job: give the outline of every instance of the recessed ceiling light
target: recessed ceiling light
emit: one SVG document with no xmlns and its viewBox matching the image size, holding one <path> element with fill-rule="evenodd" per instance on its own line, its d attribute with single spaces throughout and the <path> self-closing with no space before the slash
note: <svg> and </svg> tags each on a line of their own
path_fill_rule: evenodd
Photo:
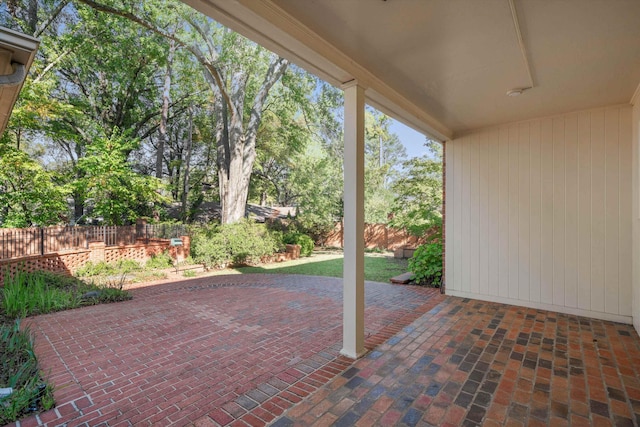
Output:
<svg viewBox="0 0 640 427">
<path fill-rule="evenodd" d="M 514 88 L 507 91 L 506 94 L 507 96 L 514 97 L 521 95 L 524 91 L 530 89 L 530 87 L 525 87 L 527 88 Z"/>
</svg>

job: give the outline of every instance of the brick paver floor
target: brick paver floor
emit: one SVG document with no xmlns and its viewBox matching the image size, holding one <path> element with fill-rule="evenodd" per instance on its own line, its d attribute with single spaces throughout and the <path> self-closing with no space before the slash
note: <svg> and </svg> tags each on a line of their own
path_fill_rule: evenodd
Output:
<svg viewBox="0 0 640 427">
<path fill-rule="evenodd" d="M 447 296 L 443 301 L 409 325 L 275 421 L 272 426 L 460 426 L 640 426 L 640 340 L 632 326 L 581 317 Z"/>
<path fill-rule="evenodd" d="M 40 425 L 90 426 L 161 425 L 263 425 L 272 421 L 350 367 L 353 362 L 340 356 L 342 328 L 342 279 L 306 276 L 237 275 L 201 278 L 133 290 L 134 299 L 126 302 L 89 307 L 37 317 L 28 322 L 36 337 L 36 352 L 44 370 L 55 386 L 57 408 L 19 422 L 20 427 Z M 444 299 L 435 289 L 367 283 L 365 316 L 368 348 L 372 348 L 388 340 Z"/>
</svg>

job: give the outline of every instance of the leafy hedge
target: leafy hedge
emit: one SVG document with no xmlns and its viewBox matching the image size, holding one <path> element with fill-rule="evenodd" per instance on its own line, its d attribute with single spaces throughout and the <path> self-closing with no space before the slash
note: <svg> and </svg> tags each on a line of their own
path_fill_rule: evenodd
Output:
<svg viewBox="0 0 640 427">
<path fill-rule="evenodd" d="M 194 230 L 191 248 L 192 257 L 196 262 L 204 264 L 208 268 L 224 267 L 230 264 L 258 263 L 263 257 L 272 255 L 282 249 L 282 234 L 277 232 L 269 231 L 264 224 L 259 224 L 247 219 L 235 224 L 215 225 Z"/>
<path fill-rule="evenodd" d="M 284 244 L 295 244 L 300 245 L 301 249 L 300 256 L 306 257 L 311 256 L 314 249 L 314 242 L 311 237 L 305 234 L 297 232 L 291 232 L 284 235 L 283 240 Z"/>
<path fill-rule="evenodd" d="M 409 268 L 414 274 L 414 279 L 417 283 L 439 287 L 441 283 L 442 279 L 443 264 L 442 257 L 442 244 L 438 243 L 431 243 L 419 246 L 414 253 L 413 257 L 409 259 Z"/>
</svg>

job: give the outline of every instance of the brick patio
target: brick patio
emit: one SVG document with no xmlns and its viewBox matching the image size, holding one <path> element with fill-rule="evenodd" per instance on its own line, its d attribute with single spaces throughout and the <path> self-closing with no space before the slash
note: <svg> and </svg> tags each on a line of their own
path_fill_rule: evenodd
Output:
<svg viewBox="0 0 640 427">
<path fill-rule="evenodd" d="M 270 422 L 348 368 L 352 362 L 340 356 L 342 328 L 342 279 L 305 276 L 235 275 L 202 278 L 132 290 L 135 299 L 126 302 L 90 307 L 31 318 L 29 324 L 36 336 L 36 351 L 44 371 L 55 385 L 56 409 L 23 420 L 19 426 L 50 425 L 83 426 L 166 425 L 214 425 L 218 424 L 261 425 Z M 372 348 L 390 338 L 421 315 L 429 311 L 443 298 L 436 290 L 366 283 L 367 348 Z"/>
<path fill-rule="evenodd" d="M 339 356 L 341 333 L 341 279 L 295 276 L 245 275 L 212 277 L 136 289 L 130 302 L 79 309 L 35 318 L 29 323 L 37 335 L 37 354 L 56 386 L 57 409 L 23 420 L 20 425 L 113 426 L 136 425 L 253 426 L 271 424 L 275 426 L 339 426 L 406 425 L 410 426 L 503 425 L 612 425 L 640 425 L 640 339 L 631 326 L 544 311 L 444 296 L 432 289 L 371 283 L 366 284 L 367 357 L 354 362 Z"/>
<path fill-rule="evenodd" d="M 632 326 L 549 312 L 452 297 L 448 298 L 356 363 L 309 398 L 287 412 L 272 426 L 374 426 L 406 425 L 411 426 L 627 426 L 640 425 L 640 340 Z"/>
</svg>

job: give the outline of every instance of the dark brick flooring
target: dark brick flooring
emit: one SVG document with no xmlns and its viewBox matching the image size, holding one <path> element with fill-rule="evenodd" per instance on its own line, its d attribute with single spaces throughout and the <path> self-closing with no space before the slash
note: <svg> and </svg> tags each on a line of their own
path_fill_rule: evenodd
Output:
<svg viewBox="0 0 640 427">
<path fill-rule="evenodd" d="M 336 378 L 274 422 L 272 426 L 394 426 L 476 426 L 631 426 L 640 424 L 640 339 L 631 326 L 550 312 L 457 298 L 448 298 L 351 366 Z"/>
<path fill-rule="evenodd" d="M 133 301 L 90 307 L 36 317 L 28 322 L 36 337 L 36 351 L 44 371 L 55 385 L 56 409 L 22 420 L 19 427 L 42 425 L 57 426 L 196 425 L 200 426 L 231 425 L 263 425 L 272 421 L 350 367 L 353 361 L 339 356 L 342 331 L 342 280 L 307 276 L 235 275 L 202 278 L 136 289 Z M 373 348 L 387 340 L 444 299 L 435 289 L 366 283 L 366 312 L 367 348 Z"/>
</svg>

